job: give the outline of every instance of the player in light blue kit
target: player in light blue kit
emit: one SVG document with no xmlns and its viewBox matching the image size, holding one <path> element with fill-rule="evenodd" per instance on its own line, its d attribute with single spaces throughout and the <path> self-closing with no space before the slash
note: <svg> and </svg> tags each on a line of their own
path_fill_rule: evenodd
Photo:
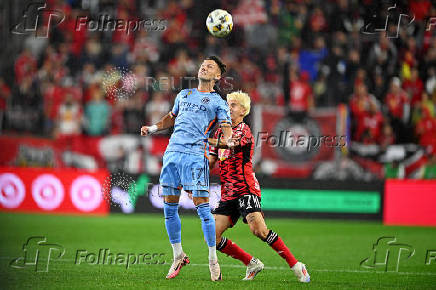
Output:
<svg viewBox="0 0 436 290">
<path fill-rule="evenodd" d="M 209 248 L 209 267 L 212 281 L 221 280 L 222 277 L 216 253 L 215 221 L 209 207 L 209 165 L 207 155 L 208 148 L 207 143 L 210 131 L 216 123 L 222 127 L 224 138 L 220 141 L 231 147 L 234 146 L 232 137 L 231 120 L 228 105 L 212 88 L 227 68 L 217 56 L 210 56 L 204 60 L 199 69 L 198 74 L 199 83 L 198 88 L 182 90 L 176 97 L 172 111 L 165 116 L 155 125 L 141 127 L 142 136 L 174 126 L 174 130 L 163 157 L 163 165 L 160 177 L 160 183 L 163 189 L 165 223 L 170 242 L 173 249 L 174 260 L 166 277 L 170 279 L 176 277 L 183 266 L 189 263 L 189 259 L 182 249 L 181 240 L 181 223 L 178 213 L 178 208 L 181 188 L 192 193 L 194 203 L 201 221 L 204 236 Z"/>
</svg>

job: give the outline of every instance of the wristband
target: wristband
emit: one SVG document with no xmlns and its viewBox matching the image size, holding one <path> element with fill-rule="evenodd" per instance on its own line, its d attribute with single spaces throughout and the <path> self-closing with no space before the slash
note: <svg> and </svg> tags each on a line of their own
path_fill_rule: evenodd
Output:
<svg viewBox="0 0 436 290">
<path fill-rule="evenodd" d="M 150 125 L 148 132 L 149 130 L 150 135 L 151 134 L 157 131 L 158 129 L 157 125 L 153 125 L 151 127 Z"/>
</svg>

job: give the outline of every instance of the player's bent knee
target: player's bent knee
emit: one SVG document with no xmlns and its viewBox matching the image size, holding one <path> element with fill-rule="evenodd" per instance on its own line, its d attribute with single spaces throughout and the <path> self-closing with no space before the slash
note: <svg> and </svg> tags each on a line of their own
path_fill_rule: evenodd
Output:
<svg viewBox="0 0 436 290">
<path fill-rule="evenodd" d="M 209 198 L 207 197 L 193 197 L 193 201 L 195 206 L 199 206 L 198 205 L 203 203 L 207 203 L 209 202 Z"/>
<path fill-rule="evenodd" d="M 267 237 L 268 233 L 269 232 L 267 228 L 262 226 L 254 225 L 255 226 L 250 226 L 250 229 L 252 233 L 256 236 L 261 239 L 265 239 Z"/>
<path fill-rule="evenodd" d="M 164 196 L 164 201 L 168 203 L 178 203 L 179 201 L 180 196 L 172 195 L 167 195 L 169 196 Z"/>
</svg>

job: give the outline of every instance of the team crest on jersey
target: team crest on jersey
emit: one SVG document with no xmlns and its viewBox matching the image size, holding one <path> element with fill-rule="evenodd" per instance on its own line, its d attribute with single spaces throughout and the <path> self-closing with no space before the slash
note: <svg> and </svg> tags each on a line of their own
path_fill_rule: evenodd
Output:
<svg viewBox="0 0 436 290">
<path fill-rule="evenodd" d="M 205 97 L 200 101 L 204 104 L 208 104 L 210 101 L 211 100 L 207 97 Z"/>
<path fill-rule="evenodd" d="M 230 154 L 230 150 L 228 149 L 219 149 L 218 152 L 218 157 L 220 161 L 224 161 L 225 159 L 229 158 Z"/>
</svg>

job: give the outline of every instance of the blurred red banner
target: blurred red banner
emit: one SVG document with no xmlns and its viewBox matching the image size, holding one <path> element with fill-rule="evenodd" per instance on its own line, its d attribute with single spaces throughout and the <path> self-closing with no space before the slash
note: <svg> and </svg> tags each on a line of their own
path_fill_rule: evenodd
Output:
<svg viewBox="0 0 436 290">
<path fill-rule="evenodd" d="M 436 226 L 436 212 L 435 208 L 436 200 L 436 180 L 415 180 L 411 179 L 407 180 L 401 180 L 387 179 L 385 185 L 384 208 L 384 224 L 391 225 Z"/>
<path fill-rule="evenodd" d="M 317 110 L 307 115 L 303 122 L 295 122 L 285 114 L 284 110 L 273 107 L 269 108 L 267 107 L 262 110 L 262 126 L 260 132 L 255 132 L 256 145 L 261 144 L 262 156 L 262 160 L 267 160 L 274 163 L 275 170 L 271 173 L 273 177 L 281 177 L 306 178 L 311 176 L 313 170 L 318 163 L 333 160 L 334 156 L 335 148 L 326 146 L 319 143 L 326 137 L 332 139 L 337 137 L 336 127 L 337 117 L 337 112 L 335 109 Z M 297 140 L 303 140 L 302 144 Z M 311 147 L 308 145 L 316 145 Z"/>
<path fill-rule="evenodd" d="M 0 168 L 0 211 L 19 212 L 35 212 L 50 213 L 73 214 L 90 214 L 105 215 L 109 213 L 109 204 L 103 199 L 102 186 L 109 174 L 106 170 L 90 171 L 67 169 L 58 170 L 41 168 Z"/>
</svg>

